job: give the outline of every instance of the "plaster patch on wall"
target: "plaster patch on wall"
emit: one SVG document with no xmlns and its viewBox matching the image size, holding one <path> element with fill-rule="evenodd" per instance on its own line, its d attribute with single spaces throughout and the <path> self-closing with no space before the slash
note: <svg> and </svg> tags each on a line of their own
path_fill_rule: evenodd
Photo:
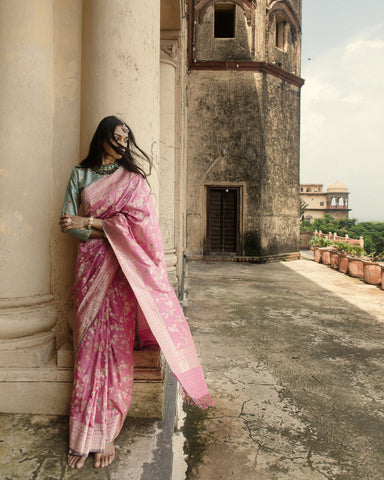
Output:
<svg viewBox="0 0 384 480">
<path fill-rule="evenodd" d="M 23 220 L 23 216 L 20 212 L 16 210 L 14 213 L 15 216 L 18 221 L 21 222 Z"/>
<path fill-rule="evenodd" d="M 8 171 L 4 169 L 0 169 L 0 175 L 5 176 L 3 177 L 7 177 L 9 176 L 9 172 Z"/>
<path fill-rule="evenodd" d="M 27 232 L 32 230 L 34 228 L 30 225 L 25 225 L 24 227 L 24 231 L 25 231 Z"/>
<path fill-rule="evenodd" d="M 13 60 L 15 58 L 13 57 L 20 58 L 21 56 L 22 55 L 18 52 L 13 50 L 9 45 L 6 45 L 2 48 L 6 51 L 5 55 L 5 59 L 9 62 Z"/>
<path fill-rule="evenodd" d="M 15 236 L 15 234 L 14 234 L 9 226 L 8 222 L 6 220 L 0 219 L 0 233 L 2 233 L 4 235 L 11 236 Z"/>
</svg>

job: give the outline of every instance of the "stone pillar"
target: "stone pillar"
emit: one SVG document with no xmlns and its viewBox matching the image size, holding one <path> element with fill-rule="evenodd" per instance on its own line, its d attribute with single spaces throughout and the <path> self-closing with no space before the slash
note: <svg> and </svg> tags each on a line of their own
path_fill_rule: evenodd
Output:
<svg viewBox="0 0 384 480">
<path fill-rule="evenodd" d="M 73 321 L 72 288 L 74 277 L 75 258 L 77 249 L 77 240 L 68 234 L 63 234 L 57 222 L 63 206 L 63 200 L 70 173 L 73 167 L 80 162 L 80 116 L 81 94 L 81 48 L 82 26 L 82 0 L 54 0 L 54 42 L 53 47 L 54 55 L 54 93 L 53 97 L 54 107 L 53 128 L 54 132 L 53 141 L 52 172 L 53 194 L 53 214 L 51 244 L 51 286 L 58 314 L 58 321 L 56 325 L 57 367 L 63 367 L 72 368 L 73 362 L 72 339 L 69 334 Z"/>
<path fill-rule="evenodd" d="M 21 0 L 14 2 L 2 0 L 0 4 L 0 129 L 2 133 L 1 148 L 2 156 L 0 174 L 0 350 L 0 367 L 38 367 L 46 364 L 55 352 L 54 335 L 52 331 L 56 321 L 56 314 L 51 293 L 50 274 L 51 192 L 51 168 L 53 135 L 52 118 L 53 113 L 52 94 L 53 58 L 53 3 L 42 0 Z"/>
<path fill-rule="evenodd" d="M 170 36 L 161 39 L 160 70 L 160 165 L 159 169 L 160 177 L 160 193 L 161 191 L 159 211 L 160 223 L 164 246 L 168 271 L 168 275 L 170 282 L 174 288 L 177 288 L 176 266 L 177 260 L 175 245 L 175 175 L 176 143 L 176 82 L 177 52 L 179 44 L 179 36 Z"/>
<path fill-rule="evenodd" d="M 83 0 L 82 99 L 81 126 L 81 155 L 83 159 L 88 150 L 91 138 L 100 120 L 107 115 L 115 115 L 125 120 L 133 132 L 138 144 L 152 159 L 154 166 L 149 179 L 155 204 L 159 209 L 159 159 L 160 123 L 160 0 Z M 148 416 L 148 409 L 155 415 L 162 416 L 164 386 L 156 376 L 154 383 L 148 380 L 137 382 L 129 415 L 141 415 Z M 154 355 L 148 349 L 140 358 L 144 362 Z M 141 370 L 136 361 L 136 372 Z"/>
<path fill-rule="evenodd" d="M 140 147 L 150 155 L 156 167 L 149 179 L 157 206 L 159 193 L 158 167 L 159 157 L 160 116 L 159 105 L 160 77 L 159 69 L 160 41 L 160 0 L 83 0 L 83 51 L 82 74 L 82 108 L 81 123 L 82 127 L 81 154 L 85 156 L 92 136 L 99 121 L 105 116 L 113 114 L 120 115 L 132 129 Z"/>
</svg>

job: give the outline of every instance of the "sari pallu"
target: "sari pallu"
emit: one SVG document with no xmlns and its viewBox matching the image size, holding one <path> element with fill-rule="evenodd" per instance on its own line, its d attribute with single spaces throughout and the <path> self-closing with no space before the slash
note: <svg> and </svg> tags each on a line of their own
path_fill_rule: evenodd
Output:
<svg viewBox="0 0 384 480">
<path fill-rule="evenodd" d="M 146 181 L 139 175 L 127 171 L 121 167 L 114 173 L 84 188 L 82 192 L 82 202 L 85 215 L 103 219 L 103 225 L 108 241 L 95 239 L 81 245 L 74 293 L 75 299 L 75 313 L 74 340 L 76 352 L 80 351 L 82 345 L 109 296 L 108 292 L 113 284 L 115 276 L 121 271 L 137 302 L 135 313 L 138 334 L 143 344 L 158 343 L 173 373 L 190 399 L 202 409 L 213 405 L 195 349 L 189 328 L 175 293 L 168 281 L 166 266 L 157 216 Z M 88 253 L 89 243 L 95 244 L 94 251 Z M 86 273 L 91 265 L 90 273 Z"/>
</svg>

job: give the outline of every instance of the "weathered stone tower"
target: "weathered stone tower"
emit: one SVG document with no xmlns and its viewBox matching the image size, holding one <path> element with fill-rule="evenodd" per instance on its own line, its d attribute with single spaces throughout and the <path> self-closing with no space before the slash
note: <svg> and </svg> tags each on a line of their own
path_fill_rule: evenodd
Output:
<svg viewBox="0 0 384 480">
<path fill-rule="evenodd" d="M 299 145 L 300 91 L 303 81 L 300 77 L 301 17 L 301 0 L 189 0 L 188 58 L 189 72 L 187 83 L 188 94 L 187 200 L 187 255 L 215 254 L 244 255 L 269 255 L 293 252 L 298 250 L 299 198 Z"/>
</svg>

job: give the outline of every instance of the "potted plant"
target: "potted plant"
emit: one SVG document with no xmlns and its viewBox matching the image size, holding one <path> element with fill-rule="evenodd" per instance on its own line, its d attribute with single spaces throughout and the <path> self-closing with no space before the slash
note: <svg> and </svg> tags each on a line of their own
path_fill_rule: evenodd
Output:
<svg viewBox="0 0 384 480">
<path fill-rule="evenodd" d="M 314 252 L 314 260 L 319 263 L 322 261 L 322 255 L 325 248 L 330 246 L 332 243 L 331 241 L 323 237 L 313 237 L 310 241 L 311 246 Z"/>
<path fill-rule="evenodd" d="M 331 265 L 331 257 L 332 253 L 336 251 L 336 250 L 332 244 L 331 244 L 323 249 L 322 248 L 321 258 L 321 262 L 325 265 Z"/>
<path fill-rule="evenodd" d="M 349 261 L 350 257 L 347 255 L 351 252 L 351 248 L 352 246 L 347 242 L 337 242 L 340 244 L 339 263 L 339 271 L 342 273 L 347 273 L 348 269 Z"/>
<path fill-rule="evenodd" d="M 349 242 L 333 241 L 323 237 L 313 237 L 310 241 L 311 247 L 314 252 L 314 261 L 332 266 L 330 267 L 336 269 L 343 273 L 348 273 L 350 276 L 363 279 L 367 284 L 380 285 L 384 291 L 384 251 L 380 254 L 375 253 L 368 255 L 365 252 L 359 245 L 353 245 Z"/>
<path fill-rule="evenodd" d="M 331 268 L 338 270 L 339 268 L 339 263 L 340 257 L 345 254 L 343 254 L 344 250 L 344 242 L 336 241 L 334 243 L 333 241 L 334 250 L 331 251 L 330 256 L 330 264 Z"/>
<path fill-rule="evenodd" d="M 364 262 L 363 272 L 364 274 L 364 281 L 369 284 L 378 285 L 382 283 L 382 275 L 383 267 L 378 263 L 384 259 L 384 251 L 380 255 L 375 252 L 367 256 L 369 257 Z"/>
<path fill-rule="evenodd" d="M 364 250 L 359 246 L 355 245 L 351 247 L 349 257 L 348 270 L 348 274 L 353 277 L 362 278 L 364 277 L 364 263 L 362 257 L 366 254 Z"/>
<path fill-rule="evenodd" d="M 381 289 L 384 290 L 384 268 L 382 268 L 382 276 L 381 285 Z"/>
</svg>

